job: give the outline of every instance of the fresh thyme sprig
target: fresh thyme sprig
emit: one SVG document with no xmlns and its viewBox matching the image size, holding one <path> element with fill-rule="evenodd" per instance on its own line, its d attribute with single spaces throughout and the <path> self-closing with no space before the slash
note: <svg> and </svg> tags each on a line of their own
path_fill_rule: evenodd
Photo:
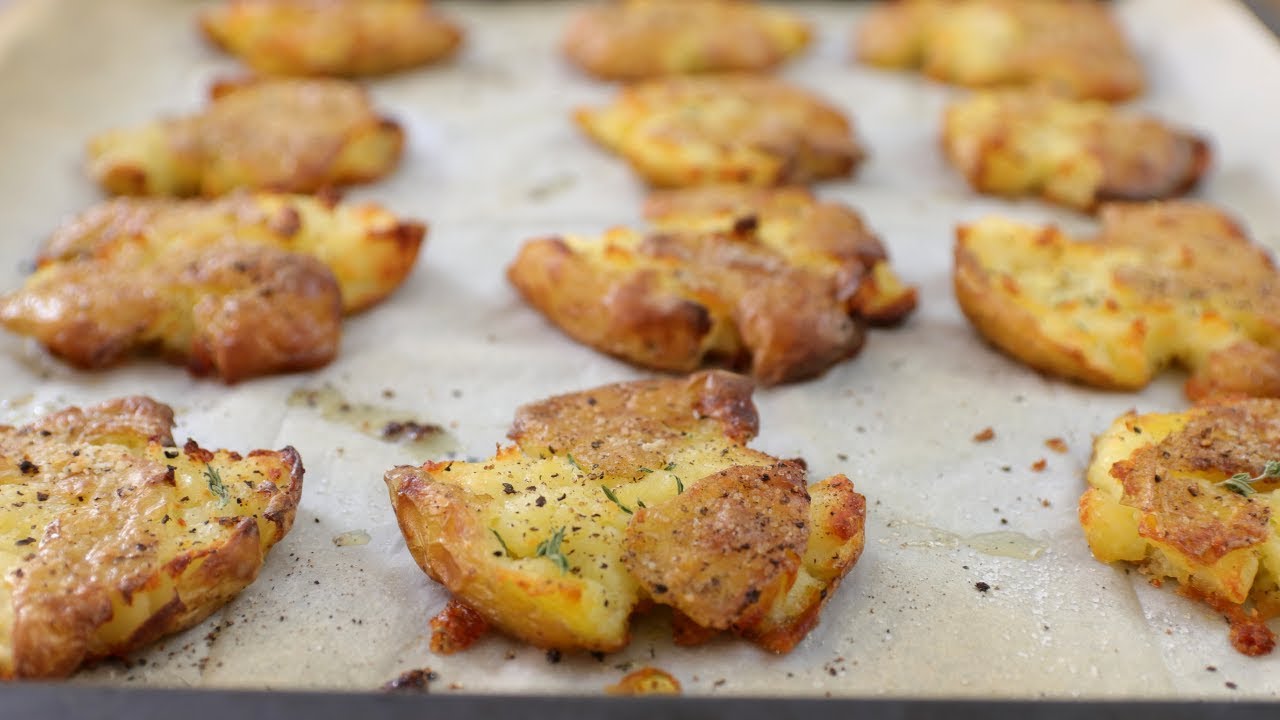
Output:
<svg viewBox="0 0 1280 720">
<path fill-rule="evenodd" d="M 546 557 L 551 560 L 561 569 L 562 573 L 568 572 L 569 567 L 569 563 L 560 546 L 565 534 L 565 528 L 562 526 L 555 531 L 549 539 L 541 542 L 537 547 L 535 553 L 535 557 Z"/>
<path fill-rule="evenodd" d="M 497 530 L 490 528 L 490 529 L 493 534 L 497 539 L 501 546 L 505 555 L 508 557 L 514 557 L 504 540 Z"/>
<path fill-rule="evenodd" d="M 632 510 L 621 502 L 613 491 L 607 485 L 600 485 L 601 488 L 607 498 L 618 506 L 621 510 L 627 514 L 633 514 Z"/>
<path fill-rule="evenodd" d="M 1255 477 L 1243 472 L 1236 474 L 1218 484 L 1239 495 L 1247 497 L 1258 492 L 1253 488 L 1253 483 L 1273 478 L 1280 478 L 1280 461 L 1271 460 L 1265 463 L 1262 473 Z"/>
<path fill-rule="evenodd" d="M 206 464 L 206 468 L 204 472 L 210 491 L 221 499 L 223 505 L 229 501 L 229 494 L 227 489 L 221 478 L 219 471 L 215 469 L 210 465 Z"/>
</svg>

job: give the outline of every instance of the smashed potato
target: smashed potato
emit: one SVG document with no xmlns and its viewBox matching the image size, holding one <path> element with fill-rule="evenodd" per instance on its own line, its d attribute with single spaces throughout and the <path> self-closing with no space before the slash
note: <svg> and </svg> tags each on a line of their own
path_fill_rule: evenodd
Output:
<svg viewBox="0 0 1280 720">
<path fill-rule="evenodd" d="M 1210 146 L 1200 137 L 1171 128 L 1151 117 L 1119 112 L 1102 102 L 1061 100 L 1046 93 L 1019 91 L 977 93 L 950 106 L 945 113 L 942 145 L 953 166 L 957 167 L 976 191 L 1002 195 L 1039 194 L 1052 201 L 1083 210 L 1092 210 L 1102 201 L 1166 199 L 1182 194 L 1193 188 L 1210 164 Z"/>
<path fill-rule="evenodd" d="M 36 338 L 50 353 L 81 369 L 98 369 L 114 365 L 132 354 L 155 352 L 174 362 L 184 362 L 194 375 L 214 374 L 229 383 L 256 376 L 322 367 L 335 357 L 341 340 L 342 295 L 332 272 L 316 258 L 265 245 L 248 245 L 229 239 L 202 245 L 149 246 L 124 242 L 106 256 L 47 264 L 28 278 L 24 287 L 0 297 L 0 323 L 12 332 Z"/>
<path fill-rule="evenodd" d="M 627 674 L 620 679 L 618 683 L 606 687 L 605 691 L 607 695 L 624 696 L 669 695 L 681 695 L 682 687 L 679 681 L 671 674 L 659 668 L 651 667 L 643 667 Z"/>
<path fill-rule="evenodd" d="M 1131 412 L 1118 419 L 1107 432 L 1097 438 L 1088 472 L 1089 488 L 1080 500 L 1079 516 L 1093 554 L 1100 562 L 1134 562 L 1158 584 L 1164 577 L 1178 580 L 1182 594 L 1205 601 L 1229 620 L 1231 645 L 1246 655 L 1263 655 L 1274 649 L 1275 637 L 1264 621 L 1280 615 L 1280 491 L 1280 400 L 1250 399 L 1201 406 L 1182 413 L 1138 415 Z"/>
<path fill-rule="evenodd" d="M 954 284 L 960 307 L 979 332 L 996 347 L 1039 370 L 1102 388 L 1129 390 L 1144 387 L 1161 368 L 1177 362 L 1192 371 L 1185 388 L 1193 399 L 1214 395 L 1280 396 L 1280 278 L 1267 251 L 1251 242 L 1231 219 L 1213 206 L 1188 202 L 1105 205 L 1101 211 L 1102 231 L 1093 241 L 1074 240 L 1053 227 L 1027 226 L 996 217 L 959 227 L 955 251 Z"/>
<path fill-rule="evenodd" d="M 649 81 L 624 88 L 613 104 L 599 109 L 579 109 L 574 116 L 579 125 L 601 145 L 623 156 L 648 183 L 659 188 L 731 183 L 759 186 L 798 184 L 851 175 L 865 154 L 854 138 L 849 120 L 839 111 L 811 93 L 772 78 L 743 75 L 676 77 Z"/>
<path fill-rule="evenodd" d="M 813 377 L 859 351 L 868 325 L 890 325 L 903 319 L 915 307 L 916 291 L 902 284 L 890 267 L 883 246 L 852 210 L 840 204 L 819 202 L 804 189 L 754 190 L 748 188 L 714 187 L 654 195 L 648 209 L 658 229 L 650 234 L 617 227 L 600 238 L 554 237 L 529 241 L 507 271 L 509 279 L 531 304 L 578 341 L 631 362 L 658 370 L 687 372 L 712 363 L 747 370 L 764 385 Z"/>
<path fill-rule="evenodd" d="M 365 91 L 355 83 L 334 79 L 251 79 L 214 84 L 209 107 L 200 114 L 157 121 L 137 128 L 110 131 L 91 139 L 88 149 L 90 176 L 108 192 L 116 195 L 218 196 L 239 188 L 311 193 L 330 187 L 373 181 L 392 171 L 402 153 L 403 131 L 393 120 L 374 114 Z"/>
<path fill-rule="evenodd" d="M 401 285 L 414 266 L 427 229 L 421 223 L 401 220 L 378 205 L 335 203 L 306 196 L 260 192 L 232 194 L 215 200 L 185 200 L 120 198 L 95 206 L 56 231 L 38 256 L 37 265 L 109 259 L 127 245 L 146 246 L 159 255 L 164 248 L 212 246 L 231 236 L 237 243 L 269 246 L 316 257 L 332 271 L 341 288 L 345 312 L 355 313 L 381 302 Z"/>
<path fill-rule="evenodd" d="M 226 450 L 208 451 L 189 439 L 183 448 L 174 447 L 172 409 L 147 398 L 133 396 L 85 408 L 69 408 L 21 427 L 0 426 L 0 578 L 0 679 L 65 677 L 87 661 L 126 654 L 160 638 L 193 626 L 228 602 L 256 578 L 268 550 L 290 530 L 302 488 L 303 463 L 292 447 L 279 451 L 254 450 L 246 457 Z"/>
<path fill-rule="evenodd" d="M 716 370 L 682 378 L 622 383 L 557 397 L 520 408 L 510 437 L 517 443 L 480 462 L 429 462 L 421 467 L 397 467 L 385 475 L 392 502 L 408 547 L 421 568 L 500 630 L 544 648 L 616 651 L 628 644 L 630 615 L 652 604 L 670 605 L 679 621 L 700 631 L 681 634 L 697 641 L 728 629 L 774 652 L 789 652 L 817 622 L 819 611 L 862 552 L 865 500 L 841 474 L 806 488 L 803 461 L 777 459 L 745 446 L 759 428 L 748 379 Z"/>
<path fill-rule="evenodd" d="M 266 75 L 289 76 L 327 75 L 332 76 L 356 76 L 385 74 L 438 61 L 453 55 L 463 40 L 462 30 L 436 12 L 426 0 L 225 0 L 219 5 L 205 11 L 200 18 L 201 29 L 212 42 L 246 62 L 254 71 Z"/>
<path fill-rule="evenodd" d="M 603 80 L 638 80 L 660 76 L 715 72 L 770 70 L 805 48 L 811 39 L 808 24 L 790 12 L 740 0 L 622 0 L 618 2 L 600 2 L 580 12 L 569 27 L 563 42 L 566 55 L 582 69 Z"/>
<path fill-rule="evenodd" d="M 384 300 L 410 273 L 426 231 L 422 224 L 402 221 L 378 206 L 336 204 L 307 196 L 239 192 L 214 200 L 119 198 L 94 207 L 56 231 L 38 257 L 36 271 L 21 289 L 0 297 L 0 323 L 12 331 L 37 338 L 49 351 L 80 368 L 93 369 L 111 365 L 136 352 L 156 351 L 172 360 L 184 362 L 197 374 L 215 374 L 229 383 L 263 374 L 317 368 L 330 362 L 339 348 L 342 314 L 358 312 Z"/>
<path fill-rule="evenodd" d="M 921 68 L 925 74 L 939 81 L 978 87 L 1031 84 L 1068 97 L 1121 101 L 1143 92 L 1143 70 L 1106 4 L 1087 0 L 898 0 L 877 5 L 855 31 L 855 54 L 862 62 L 890 68 Z"/>
</svg>

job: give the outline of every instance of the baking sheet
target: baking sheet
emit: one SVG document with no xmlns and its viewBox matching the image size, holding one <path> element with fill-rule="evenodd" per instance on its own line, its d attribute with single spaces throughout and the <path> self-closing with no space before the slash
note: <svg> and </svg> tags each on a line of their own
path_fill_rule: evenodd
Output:
<svg viewBox="0 0 1280 720">
<path fill-rule="evenodd" d="M 1009 203 L 972 196 L 936 150 L 939 112 L 955 91 L 906 75 L 849 65 L 846 37 L 866 6 L 831 2 L 792 3 L 820 31 L 816 47 L 784 73 L 847 109 L 873 154 L 855 181 L 825 184 L 819 193 L 855 205 L 884 239 L 902 275 L 922 289 L 921 308 L 902 329 L 874 332 L 861 356 L 813 382 L 757 392 L 762 432 L 755 445 L 776 455 L 806 457 L 815 478 L 844 471 L 869 498 L 867 550 L 808 638 L 789 656 L 775 657 L 730 638 L 699 648 L 674 648 L 661 616 L 639 622 L 630 648 L 602 659 L 569 655 L 552 664 L 541 651 L 494 636 L 451 658 L 429 654 L 427 622 L 447 597 L 413 565 L 396 527 L 380 476 L 389 466 L 428 459 L 423 449 L 386 443 L 289 397 L 313 388 L 398 416 L 447 425 L 459 456 L 488 455 L 522 402 L 646 374 L 574 344 L 520 302 L 503 278 L 504 267 L 524 238 L 638 222 L 643 190 L 621 163 L 584 140 L 567 117 L 571 107 L 608 100 L 613 88 L 579 77 L 556 54 L 559 31 L 578 2 L 441 2 L 471 33 L 456 63 L 373 82 L 378 104 L 405 124 L 411 139 L 403 167 L 389 181 L 351 192 L 432 224 L 425 255 L 407 285 L 385 305 L 347 323 L 342 356 L 323 371 L 222 386 L 155 362 L 93 375 L 71 371 L 23 340 L 0 336 L 0 417 L 17 422 L 60 405 L 148 392 L 179 410 L 178 437 L 236 449 L 295 445 L 308 468 L 295 530 L 275 548 L 258 582 L 208 622 L 121 663 L 107 663 L 77 676 L 75 683 L 262 688 L 374 689 L 409 668 L 431 667 L 439 676 L 432 691 L 596 694 L 631 667 L 654 664 L 676 674 L 690 695 L 1077 697 L 1275 697 L 1280 687 L 1280 656 L 1250 660 L 1230 649 L 1225 623 L 1208 609 L 1090 558 L 1074 514 L 1092 437 L 1125 409 L 1168 410 L 1184 406 L 1177 374 L 1136 395 L 1095 392 L 1040 377 L 986 348 L 966 325 L 952 299 L 949 277 L 954 222 L 995 211 L 1087 231 L 1090 221 L 1034 202 Z M 62 219 L 101 198 L 81 172 L 82 142 L 96 131 L 198 107 L 209 80 L 237 67 L 202 44 L 191 23 L 200 2 L 167 0 L 21 0 L 0 19 L 0 287 L 16 287 L 39 241 Z M 1150 93 L 1137 103 L 1213 136 L 1218 163 L 1201 194 L 1232 209 L 1263 242 L 1280 246 L 1280 132 L 1280 51 L 1244 8 L 1228 0 L 1129 0 L 1116 6 L 1149 70 Z M 333 539 L 352 530 L 368 533 L 368 544 L 337 546 Z M 1060 456 L 1042 444 L 1056 435 L 1071 448 Z M 998 436 L 976 445 L 970 437 L 990 425 Z"/>
</svg>

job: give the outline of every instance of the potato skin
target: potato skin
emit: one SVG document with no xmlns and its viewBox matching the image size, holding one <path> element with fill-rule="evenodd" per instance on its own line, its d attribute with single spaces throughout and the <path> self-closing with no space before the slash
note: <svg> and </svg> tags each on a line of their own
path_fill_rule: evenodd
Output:
<svg viewBox="0 0 1280 720">
<path fill-rule="evenodd" d="M 625 87 L 611 105 L 597 109 L 580 108 L 573 116 L 580 127 L 600 145 L 622 156 L 651 187 L 663 188 L 732 184 L 766 187 L 793 184 L 801 185 L 824 179 L 850 176 L 866 154 L 854 138 L 851 124 L 840 111 L 813 94 L 770 77 L 746 75 L 711 75 L 650 80 Z"/>
<path fill-rule="evenodd" d="M 1209 167 L 1211 153 L 1207 142 L 1198 136 L 1168 126 L 1155 118 L 1117 111 L 1100 101 L 1073 101 L 1034 91 L 981 92 L 949 105 L 944 117 L 943 146 L 948 158 L 976 191 L 1007 196 L 1037 194 L 1048 200 L 1090 212 L 1105 200 L 1141 201 L 1172 198 L 1192 190 Z"/>
<path fill-rule="evenodd" d="M 1105 4 L 1082 0 L 893 0 L 876 5 L 855 31 L 854 54 L 860 62 L 891 68 L 919 68 L 932 79 L 973 87 L 1034 86 L 1067 97 L 1118 102 L 1139 95 L 1144 90 L 1143 70 Z"/>
<path fill-rule="evenodd" d="M 270 76 L 359 76 L 382 75 L 440 61 L 453 55 L 463 42 L 463 30 L 440 15 L 424 0 L 224 0 L 221 4 L 205 10 L 200 17 L 200 27 L 210 41 L 241 59 L 257 73 Z"/>
<path fill-rule="evenodd" d="M 757 72 L 770 70 L 804 49 L 811 39 L 808 25 L 789 12 L 748 2 L 717 0 L 624 0 L 620 2 L 598 2 L 575 15 L 564 36 L 563 51 L 570 61 L 599 79 L 633 81 L 668 75 L 726 72 Z"/>
<path fill-rule="evenodd" d="M 1192 370 L 1185 389 L 1194 400 L 1216 395 L 1275 396 L 1280 386 L 1280 298 L 1275 267 L 1267 251 L 1251 243 L 1233 220 L 1212 206 L 1187 202 L 1106 205 L 1102 208 L 1102 234 L 1090 241 L 1076 241 L 1052 227 L 1028 227 L 993 217 L 958 228 L 953 279 L 960 308 L 981 335 L 1001 350 L 1039 370 L 1105 389 L 1129 390 L 1144 387 L 1161 368 L 1177 363 Z"/>
<path fill-rule="evenodd" d="M 171 447 L 172 410 L 147 398 L 125 398 L 82 409 L 71 408 L 22 427 L 0 427 L 0 473 L 18 475 L 0 486 L 0 569 L 8 583 L 0 588 L 0 679 L 64 677 L 89 660 L 125 655 L 161 637 L 194 625 L 225 604 L 256 577 L 268 550 L 290 530 L 301 491 L 303 466 L 292 447 L 276 452 L 257 450 L 244 457 L 234 452 L 205 450 L 191 440 L 181 449 Z M 216 472 L 218 493 L 209 477 Z"/>
<path fill-rule="evenodd" d="M 528 301 L 577 341 L 643 366 L 677 373 L 715 364 L 747 370 L 763 385 L 795 381 L 817 375 L 860 350 L 867 325 L 893 325 L 915 309 L 916 291 L 904 285 L 890 269 L 884 248 L 851 209 L 834 203 L 819 203 L 803 189 L 760 190 L 719 187 L 656 194 L 647 209 L 657 228 L 647 236 L 627 229 L 609 230 L 601 240 L 553 237 L 527 242 L 508 270 L 508 278 Z"/>
<path fill-rule="evenodd" d="M 374 181 L 394 169 L 403 151 L 403 132 L 397 122 L 374 114 L 365 91 L 355 83 L 334 79 L 241 79 L 218 81 L 211 89 L 211 104 L 200 114 L 160 120 L 137 128 L 108 131 L 90 140 L 88 148 L 88 172 L 106 192 L 117 195 L 220 196 L 239 188 L 309 193 L 340 186 Z"/>
<path fill-rule="evenodd" d="M 540 647 L 616 652 L 628 643 L 630 615 L 652 604 L 671 604 L 702 637 L 727 628 L 775 652 L 788 652 L 816 622 L 820 609 L 858 557 L 862 546 L 866 503 L 842 475 L 815 485 L 811 504 L 801 461 L 782 461 L 746 447 L 758 424 L 748 379 L 715 370 L 682 378 L 621 383 L 554 398 L 521 408 L 510 436 L 517 444 L 480 463 L 429 462 L 419 468 L 399 466 L 386 474 L 391 500 L 411 554 L 423 570 L 496 628 Z M 698 564 L 703 560 L 714 564 L 725 591 L 715 595 L 695 592 Z M 703 510 L 723 520 L 709 533 L 688 520 Z M 748 535 L 762 555 L 742 564 L 738 546 Z M 761 473 L 777 479 L 758 485 Z M 751 528 L 735 527 L 749 518 Z"/>
<path fill-rule="evenodd" d="M 229 383 L 260 375 L 309 369 L 326 365 L 336 354 L 341 338 L 342 303 L 340 288 L 328 268 L 313 258 L 272 247 L 225 243 L 208 247 L 179 246 L 154 253 L 133 244 L 105 258 L 47 264 L 30 277 L 24 287 L 0 298 L 0 322 L 10 331 L 34 337 L 53 354 L 82 369 L 107 368 L 136 353 L 156 351 L 175 362 L 183 362 L 195 375 L 212 374 Z"/>
<path fill-rule="evenodd" d="M 1264 621 L 1280 614 L 1280 559 L 1275 540 L 1280 483 L 1273 478 L 1251 483 L 1256 494 L 1240 496 L 1222 484 L 1234 474 L 1261 475 L 1266 463 L 1276 460 L 1280 446 L 1280 402 L 1270 398 L 1212 402 L 1181 413 L 1136 415 L 1133 411 L 1121 417 L 1095 441 L 1093 458 L 1088 470 L 1089 488 L 1080 500 L 1079 517 L 1094 556 L 1103 562 L 1132 561 L 1157 582 L 1166 577 L 1178 580 L 1183 594 L 1206 602 L 1229 619 L 1233 646 L 1246 655 L 1270 653 L 1276 640 Z"/>
</svg>

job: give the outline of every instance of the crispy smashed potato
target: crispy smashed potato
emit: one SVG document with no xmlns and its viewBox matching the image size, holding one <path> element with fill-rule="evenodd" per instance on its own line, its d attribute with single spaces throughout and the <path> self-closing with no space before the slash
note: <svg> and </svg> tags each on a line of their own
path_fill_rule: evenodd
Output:
<svg viewBox="0 0 1280 720">
<path fill-rule="evenodd" d="M 113 400 L 86 408 L 69 408 L 21 427 L 0 426 L 0 593 L 0 679 L 65 677 L 89 660 L 125 655 L 159 638 L 193 626 L 228 602 L 256 578 L 268 550 L 290 530 L 302 488 L 303 464 L 292 447 L 279 451 L 254 450 L 245 457 L 227 450 L 208 451 L 189 440 L 182 449 L 172 446 L 173 410 L 145 397 Z"/>
<path fill-rule="evenodd" d="M 116 195 L 218 196 L 239 188 L 310 193 L 331 187 L 373 181 L 389 173 L 398 162 L 403 146 L 403 131 L 393 120 L 375 114 L 361 86 L 338 79 L 252 79 L 215 84 L 208 108 L 200 114 L 161 120 L 137 128 L 109 131 L 90 140 L 88 174 L 108 192 Z"/>
<path fill-rule="evenodd" d="M 834 476 L 806 489 L 803 461 L 777 459 L 745 446 L 759 428 L 748 379 L 716 370 L 683 378 L 622 383 L 552 398 L 520 409 L 510 436 L 516 443 L 484 462 L 429 462 L 421 467 L 397 467 L 386 474 L 392 502 L 410 551 L 424 571 L 501 630 L 540 647 L 614 652 L 628 644 L 630 615 L 652 604 L 668 605 L 707 636 L 728 629 L 774 652 L 789 652 L 817 622 L 820 609 L 862 552 L 865 502 L 845 476 Z"/>
<path fill-rule="evenodd" d="M 227 0 L 205 11 L 200 18 L 201 29 L 212 42 L 246 62 L 257 73 L 280 76 L 356 76 L 385 74 L 435 62 L 453 55 L 463 40 L 462 30 L 436 12 L 426 0 Z"/>
<path fill-rule="evenodd" d="M 1210 148 L 1202 138 L 1169 127 L 1154 118 L 1117 111 L 1103 102 L 1061 100 L 1046 93 L 1022 91 L 978 93 L 951 105 L 946 112 L 942 143 L 950 161 L 964 176 L 975 190 L 1006 196 L 1038 194 L 1049 200 L 1083 210 L 1092 210 L 1102 201 L 1169 199 L 1193 188 L 1210 164 Z"/>
<path fill-rule="evenodd" d="M 382 301 L 401 285 L 414 266 L 427 229 L 421 223 L 401 220 L 378 205 L 334 203 L 312 197 L 262 192 L 236 193 L 213 200 L 187 200 L 120 198 L 95 206 L 56 231 L 38 256 L 37 265 L 108 259 L 127 245 L 145 246 L 158 255 L 164 248 L 216 246 L 229 236 L 245 245 L 264 245 L 315 257 L 331 269 L 341 288 L 345 312 L 356 313 Z"/>
<path fill-rule="evenodd" d="M 1280 400 L 1249 399 L 1204 405 L 1181 413 L 1137 415 L 1131 412 L 1118 419 L 1107 432 L 1097 438 L 1088 475 L 1090 487 L 1080 500 L 1079 516 L 1094 556 L 1102 562 L 1134 562 L 1158 584 L 1164 577 L 1178 580 L 1182 594 L 1205 601 L 1229 620 L 1231 645 L 1245 655 L 1263 655 L 1274 649 L 1275 637 L 1264 621 L 1280 615 L 1280 530 L 1277 519 L 1280 503 Z"/>
<path fill-rule="evenodd" d="M 1053 227 L 1027 226 L 996 217 L 959 227 L 955 251 L 954 284 L 960 307 L 981 334 L 998 348 L 1039 370 L 1101 388 L 1131 390 L 1145 386 L 1163 367 L 1176 363 L 1192 371 L 1185 388 L 1193 400 L 1213 395 L 1280 397 L 1280 278 L 1267 251 L 1251 242 L 1231 219 L 1212 206 L 1185 201 L 1132 205 L 1120 204 L 1103 206 L 1101 235 L 1090 241 L 1074 240 Z"/>
<path fill-rule="evenodd" d="M 926 75 L 940 81 L 976 87 L 1026 85 L 1046 88 L 1068 97 L 1121 101 L 1143 92 L 1143 71 L 1106 4 L 1089 0 L 897 0 L 874 7 L 855 32 L 855 55 L 863 62 L 891 68 L 921 68 Z"/>
<path fill-rule="evenodd" d="M 648 211 L 658 228 L 650 234 L 616 227 L 600 238 L 554 237 L 529 241 L 508 270 L 508 277 L 530 303 L 577 341 L 642 366 L 673 372 L 686 372 L 717 363 L 750 372 L 763 385 L 811 378 L 859 351 L 868 325 L 893 325 L 915 308 L 916 292 L 896 278 L 882 245 L 852 210 L 840 204 L 819 202 L 804 189 L 756 190 L 747 188 L 717 187 L 658 194 L 650 200 Z"/>
<path fill-rule="evenodd" d="M 642 667 L 627 674 L 620 679 L 618 683 L 605 687 L 606 694 L 618 696 L 672 695 L 681 695 L 682 687 L 679 681 L 669 673 L 659 668 L 651 667 Z"/>
<path fill-rule="evenodd" d="M 0 323 L 12 331 L 37 338 L 52 353 L 83 369 L 107 367 L 136 352 L 156 351 L 172 360 L 184 362 L 197 374 L 215 374 L 229 383 L 259 375 L 320 367 L 334 358 L 340 342 L 342 314 L 358 312 L 383 300 L 402 283 L 412 269 L 426 229 L 422 224 L 401 221 L 377 205 L 337 205 L 308 196 L 239 192 L 216 200 L 116 199 L 90 209 L 55 232 L 38 258 L 38 268 L 23 288 L 0 298 Z"/>
<path fill-rule="evenodd" d="M 227 240 L 203 245 L 148 246 L 124 242 L 106 256 L 47 264 L 29 277 L 24 287 L 0 297 L 0 323 L 13 332 L 35 338 L 52 354 L 83 370 L 109 367 L 136 353 L 157 353 L 171 361 L 184 363 L 194 375 L 212 374 L 229 383 L 261 375 L 318 368 L 333 360 L 341 341 L 342 294 L 332 272 L 316 258 L 264 245 L 256 246 Z"/>
<path fill-rule="evenodd" d="M 578 66 L 598 78 L 613 80 L 638 80 L 661 76 L 714 72 L 770 70 L 804 49 L 811 39 L 808 24 L 790 12 L 740 0 L 623 0 L 616 2 L 600 2 L 578 13 L 564 37 L 564 52 Z"/>
<path fill-rule="evenodd" d="M 674 77 L 627 86 L 611 105 L 598 109 L 578 109 L 574 119 L 597 143 L 623 156 L 640 176 L 655 187 L 678 187 L 730 183 L 758 186 L 798 184 L 851 175 L 866 153 L 855 141 L 850 123 L 840 111 L 809 92 L 772 78 L 745 75 Z"/>
</svg>

